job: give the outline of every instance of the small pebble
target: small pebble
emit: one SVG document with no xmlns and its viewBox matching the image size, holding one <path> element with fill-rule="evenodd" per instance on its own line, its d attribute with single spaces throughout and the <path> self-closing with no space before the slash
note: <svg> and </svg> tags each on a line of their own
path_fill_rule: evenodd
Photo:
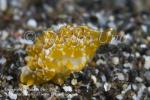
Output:
<svg viewBox="0 0 150 100">
<path fill-rule="evenodd" d="M 119 81 L 120 80 L 122 81 L 125 80 L 125 78 L 123 74 L 121 73 L 116 73 L 116 75 Z"/>
<path fill-rule="evenodd" d="M 127 84 L 123 84 L 122 88 L 123 86 L 123 90 L 124 90 L 129 86 Z"/>
<path fill-rule="evenodd" d="M 148 36 L 147 38 L 147 42 L 148 40 L 150 43 L 150 36 Z"/>
<path fill-rule="evenodd" d="M 141 98 L 144 92 L 146 87 L 144 86 L 146 85 L 142 84 L 141 87 L 140 87 L 138 92 L 137 95 L 139 99 L 140 100 L 141 100 Z"/>
<path fill-rule="evenodd" d="M 145 61 L 144 68 L 146 69 L 150 69 L 150 56 L 145 56 L 144 59 L 145 57 Z"/>
<path fill-rule="evenodd" d="M 53 25 L 51 26 L 54 31 L 58 31 L 61 27 L 66 25 L 66 23 L 58 23 L 57 25 Z"/>
<path fill-rule="evenodd" d="M 147 26 L 146 25 L 142 25 L 141 27 L 144 32 L 146 33 L 148 30 Z"/>
<path fill-rule="evenodd" d="M 10 34 L 6 31 L 2 31 L 1 33 L 0 31 L 0 37 L 2 40 L 6 40 L 6 39 L 9 35 Z"/>
<path fill-rule="evenodd" d="M 101 59 L 100 59 L 96 61 L 96 65 L 105 64 L 106 64 L 106 61 L 104 61 Z"/>
<path fill-rule="evenodd" d="M 22 92 L 24 96 L 27 96 L 28 94 L 28 89 L 27 91 L 28 87 L 24 85 L 23 84 L 23 88 Z"/>
<path fill-rule="evenodd" d="M 141 44 L 140 47 L 143 48 L 147 48 L 146 44 Z"/>
<path fill-rule="evenodd" d="M 0 11 L 5 11 L 7 8 L 7 0 L 0 0 Z"/>
<path fill-rule="evenodd" d="M 136 52 L 135 55 L 137 58 L 140 57 L 140 53 L 138 52 Z"/>
<path fill-rule="evenodd" d="M 23 89 L 23 90 L 22 92 L 25 97 L 26 95 L 27 97 L 28 93 L 27 89 Z"/>
<path fill-rule="evenodd" d="M 11 91 L 9 91 L 8 94 L 9 98 L 15 100 L 17 99 L 17 94 L 16 94 Z"/>
<path fill-rule="evenodd" d="M 132 69 L 132 67 L 131 63 L 126 63 L 122 65 L 126 68 L 128 68 Z"/>
<path fill-rule="evenodd" d="M 96 26 L 91 23 L 87 23 L 87 26 L 91 27 L 92 29 L 97 30 L 98 29 L 97 26 Z"/>
<path fill-rule="evenodd" d="M 124 42 L 128 44 L 132 41 L 133 37 L 129 34 L 126 34 L 124 37 Z"/>
<path fill-rule="evenodd" d="M 110 17 L 109 15 L 109 20 L 112 21 L 116 20 L 115 19 L 115 18 L 112 14 Z"/>
<path fill-rule="evenodd" d="M 39 90 L 36 86 L 35 84 L 33 87 L 33 91 L 39 91 Z"/>
<path fill-rule="evenodd" d="M 97 70 L 96 68 L 95 73 L 98 74 L 99 72 L 98 68 Z"/>
<path fill-rule="evenodd" d="M 63 88 L 65 92 L 72 92 L 72 87 L 70 86 L 64 86 Z"/>
<path fill-rule="evenodd" d="M 121 100 L 123 100 L 123 96 L 120 94 L 116 96 L 116 99 Z"/>
<path fill-rule="evenodd" d="M 150 71 L 146 71 L 144 74 L 145 78 L 149 81 L 150 81 Z"/>
<path fill-rule="evenodd" d="M 102 87 L 102 84 L 99 82 L 97 82 L 96 85 L 97 88 Z"/>
<path fill-rule="evenodd" d="M 129 85 L 120 93 L 124 94 L 128 91 L 131 90 L 131 85 Z"/>
<path fill-rule="evenodd" d="M 144 80 L 140 77 L 136 77 L 136 79 L 135 80 L 139 82 L 142 82 Z"/>
<path fill-rule="evenodd" d="M 135 93 L 132 97 L 133 100 L 140 100 Z"/>
<path fill-rule="evenodd" d="M 6 79 L 8 80 L 12 80 L 14 78 L 11 76 L 7 76 Z"/>
<path fill-rule="evenodd" d="M 93 75 L 91 75 L 91 78 L 93 81 L 95 85 L 97 82 L 97 78 Z"/>
<path fill-rule="evenodd" d="M 136 91 L 138 88 L 136 84 L 132 84 L 132 88 Z"/>
<path fill-rule="evenodd" d="M 123 56 L 127 58 L 130 56 L 130 53 L 124 52 L 123 51 Z"/>
<path fill-rule="evenodd" d="M 73 94 L 69 94 L 67 97 L 68 99 L 72 99 L 74 97 L 79 95 L 76 93 Z"/>
<path fill-rule="evenodd" d="M 106 82 L 106 76 L 105 75 L 101 75 L 102 82 Z"/>
<path fill-rule="evenodd" d="M 7 61 L 6 58 L 2 57 L 0 60 L 0 64 L 4 65 L 6 62 Z"/>
<path fill-rule="evenodd" d="M 113 64 L 118 65 L 119 63 L 119 58 L 117 57 L 113 57 L 112 60 Z"/>
<path fill-rule="evenodd" d="M 72 79 L 71 82 L 72 85 L 76 85 L 77 83 L 77 79 Z"/>
<path fill-rule="evenodd" d="M 111 45 L 113 45 L 117 46 L 120 42 L 120 40 L 115 39 L 117 38 L 112 38 L 112 40 L 110 42 Z"/>
<path fill-rule="evenodd" d="M 18 41 L 22 44 L 26 44 L 31 45 L 33 44 L 33 41 L 31 40 L 21 39 Z"/>
<path fill-rule="evenodd" d="M 27 26 L 32 28 L 36 28 L 37 27 L 37 23 L 35 19 L 29 19 L 27 22 Z"/>
<path fill-rule="evenodd" d="M 148 91 L 150 94 L 150 87 L 148 87 Z"/>
<path fill-rule="evenodd" d="M 106 82 L 104 85 L 104 89 L 106 92 L 110 90 L 111 86 L 111 84 Z"/>
</svg>

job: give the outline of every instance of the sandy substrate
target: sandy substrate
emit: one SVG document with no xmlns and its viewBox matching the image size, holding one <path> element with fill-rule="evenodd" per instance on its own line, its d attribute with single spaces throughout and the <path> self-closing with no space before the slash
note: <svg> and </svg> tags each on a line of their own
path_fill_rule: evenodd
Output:
<svg viewBox="0 0 150 100">
<path fill-rule="evenodd" d="M 117 99 L 120 100 L 149 100 L 150 98 L 150 14 L 148 11 L 148 1 L 146 0 L 143 2 L 139 0 L 136 2 L 128 2 L 133 0 L 115 0 L 110 2 L 109 0 L 87 0 L 87 3 L 83 0 L 79 1 L 80 0 L 34 0 L 30 2 L 25 2 L 25 0 L 20 1 L 18 0 L 12 0 L 8 2 L 1 0 L 0 1 L 4 1 L 0 5 L 0 99 L 5 99 L 32 100 L 58 100 L 56 99 L 65 100 L 69 99 L 74 100 L 106 100 L 111 98 L 113 100 Z M 102 30 L 109 28 L 109 27 L 114 28 L 121 37 L 121 38 L 114 40 L 108 45 L 104 45 L 99 48 L 98 49 L 94 57 L 81 72 L 71 74 L 62 86 L 57 85 L 50 82 L 37 86 L 26 87 L 21 84 L 19 78 L 21 72 L 21 68 L 25 66 L 26 64 L 24 59 L 26 55 L 25 46 L 31 43 L 28 39 L 34 40 L 35 36 L 41 33 L 44 30 L 51 28 L 58 31 L 59 27 L 68 23 L 72 23 L 78 25 L 86 25 L 94 29 Z M 31 37 L 25 37 L 24 34 L 28 31 L 33 31 L 36 35 L 31 35 Z"/>
</svg>

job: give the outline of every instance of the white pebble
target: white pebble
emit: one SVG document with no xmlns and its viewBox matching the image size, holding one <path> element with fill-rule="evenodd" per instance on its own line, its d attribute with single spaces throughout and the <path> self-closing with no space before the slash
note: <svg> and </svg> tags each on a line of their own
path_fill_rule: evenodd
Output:
<svg viewBox="0 0 150 100">
<path fill-rule="evenodd" d="M 97 88 L 102 87 L 102 84 L 99 82 L 97 82 L 96 85 Z"/>
<path fill-rule="evenodd" d="M 33 44 L 33 41 L 32 40 L 20 39 L 19 38 L 19 42 L 22 44 L 26 44 L 31 45 Z"/>
<path fill-rule="evenodd" d="M 120 42 L 120 40 L 117 40 L 115 37 L 113 38 L 112 39 L 110 42 L 111 45 L 113 45 L 117 46 Z"/>
<path fill-rule="evenodd" d="M 150 56 L 145 56 L 144 59 L 145 57 L 145 61 L 144 68 L 146 69 L 150 69 Z"/>
<path fill-rule="evenodd" d="M 143 48 L 147 48 L 147 45 L 145 44 L 141 44 L 140 47 Z"/>
<path fill-rule="evenodd" d="M 141 27 L 144 32 L 147 32 L 148 30 L 147 26 L 146 25 L 142 25 Z"/>
<path fill-rule="evenodd" d="M 26 95 L 27 97 L 28 93 L 27 89 L 23 89 L 23 90 L 22 92 L 25 97 Z"/>
<path fill-rule="evenodd" d="M 2 40 L 6 40 L 6 39 L 9 35 L 10 34 L 6 31 L 4 31 L 0 32 L 1 37 L 0 35 L 0 37 Z"/>
<path fill-rule="evenodd" d="M 35 19 L 29 19 L 27 22 L 27 24 L 29 27 L 36 28 L 37 27 L 37 23 Z"/>
<path fill-rule="evenodd" d="M 107 21 L 107 17 L 104 15 L 105 13 L 106 12 L 103 11 L 99 12 L 95 14 L 98 19 L 98 21 L 101 25 L 105 25 Z"/>
<path fill-rule="evenodd" d="M 116 29 L 116 24 L 112 21 L 108 23 L 108 25 L 111 29 L 112 28 Z"/>
<path fill-rule="evenodd" d="M 123 69 L 123 73 L 126 73 L 130 71 L 127 69 Z"/>
<path fill-rule="evenodd" d="M 119 63 L 119 58 L 117 57 L 113 57 L 112 60 L 113 64 L 118 65 Z"/>
<path fill-rule="evenodd" d="M 95 85 L 97 82 L 97 78 L 93 75 L 91 75 L 91 78 L 93 81 Z"/>
<path fill-rule="evenodd" d="M 7 0 L 0 0 L 0 11 L 5 11 L 7 8 Z"/>
<path fill-rule="evenodd" d="M 11 76 L 7 76 L 6 79 L 8 80 L 12 80 L 14 78 Z"/>
<path fill-rule="evenodd" d="M 132 97 L 132 100 L 140 100 L 135 93 Z"/>
<path fill-rule="evenodd" d="M 105 75 L 101 75 L 102 82 L 106 82 L 106 76 Z"/>
<path fill-rule="evenodd" d="M 126 63 L 123 65 L 125 68 L 129 68 L 132 69 L 132 67 L 131 63 Z"/>
<path fill-rule="evenodd" d="M 60 23 L 56 25 L 52 25 L 52 29 L 55 31 L 57 31 L 62 27 L 66 25 L 66 23 Z"/>
<path fill-rule="evenodd" d="M 35 84 L 33 87 L 33 91 L 39 91 L 39 90 L 36 86 Z"/>
<path fill-rule="evenodd" d="M 140 77 L 136 77 L 136 81 L 141 82 L 143 82 L 143 79 Z"/>
<path fill-rule="evenodd" d="M 136 57 L 140 57 L 140 53 L 138 52 L 136 52 L 135 55 Z"/>
<path fill-rule="evenodd" d="M 63 88 L 65 92 L 72 92 L 72 87 L 70 86 L 64 86 Z"/>
<path fill-rule="evenodd" d="M 77 83 L 77 79 L 72 79 L 71 82 L 72 85 L 76 85 Z"/>
<path fill-rule="evenodd" d="M 150 43 L 150 36 L 147 36 L 147 41 L 149 41 Z"/>
<path fill-rule="evenodd" d="M 120 81 L 125 80 L 125 78 L 123 74 L 121 73 L 116 73 L 116 75 L 119 81 L 120 80 L 122 80 Z"/>
<path fill-rule="evenodd" d="M 124 55 L 127 59 L 130 55 L 130 54 L 126 52 L 123 52 L 123 57 Z"/>
<path fill-rule="evenodd" d="M 28 87 L 29 86 L 23 85 L 23 89 L 22 92 L 24 96 L 27 96 L 28 94 L 28 89 L 27 91 Z"/>
<path fill-rule="evenodd" d="M 14 14 L 13 19 L 17 21 L 18 19 L 19 21 L 20 17 L 19 15 L 15 15 Z"/>
<path fill-rule="evenodd" d="M 129 34 L 127 34 L 123 37 L 128 40 L 132 40 L 132 36 Z"/>
<path fill-rule="evenodd" d="M 101 59 L 98 59 L 96 62 L 97 65 L 104 64 L 106 64 L 106 62 Z"/>
<path fill-rule="evenodd" d="M 148 91 L 150 94 L 150 87 L 148 87 Z"/>
<path fill-rule="evenodd" d="M 119 95 L 116 96 L 116 99 L 121 100 L 123 100 L 123 96 L 119 94 Z"/>
<path fill-rule="evenodd" d="M 110 17 L 109 15 L 109 20 L 112 21 L 114 21 L 115 17 L 111 15 Z"/>
<path fill-rule="evenodd" d="M 9 91 L 8 94 L 9 98 L 15 100 L 17 99 L 17 94 L 15 94 L 11 91 Z"/>
<path fill-rule="evenodd" d="M 126 34 L 124 37 L 124 42 L 128 44 L 133 40 L 131 35 L 130 34 Z"/>
<path fill-rule="evenodd" d="M 73 97 L 79 95 L 76 93 L 74 94 L 70 94 L 67 96 L 68 100 L 72 99 Z"/>
<path fill-rule="evenodd" d="M 87 23 L 88 26 L 95 30 L 99 29 L 97 27 L 97 26 L 91 23 Z"/>
<path fill-rule="evenodd" d="M 6 63 L 7 59 L 6 61 L 6 58 L 2 57 L 0 60 L 0 64 L 2 64 L 2 65 Z"/>
<path fill-rule="evenodd" d="M 142 83 L 141 87 L 140 87 L 138 92 L 137 95 L 139 99 L 140 100 L 146 88 L 147 87 L 143 84 Z"/>
<path fill-rule="evenodd" d="M 97 70 L 96 68 L 95 73 L 98 74 L 99 72 L 98 68 Z"/>
<path fill-rule="evenodd" d="M 104 88 L 106 92 L 110 90 L 111 86 L 111 84 L 106 82 L 104 85 Z"/>
<path fill-rule="evenodd" d="M 132 88 L 136 91 L 138 89 L 136 84 L 132 84 Z"/>
<path fill-rule="evenodd" d="M 124 94 L 128 91 L 131 90 L 131 85 L 129 85 L 120 93 Z"/>
</svg>

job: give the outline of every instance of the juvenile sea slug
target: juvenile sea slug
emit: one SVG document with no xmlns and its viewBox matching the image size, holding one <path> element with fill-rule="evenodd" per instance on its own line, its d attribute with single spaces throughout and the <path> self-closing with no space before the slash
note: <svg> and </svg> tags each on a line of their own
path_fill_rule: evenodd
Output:
<svg viewBox="0 0 150 100">
<path fill-rule="evenodd" d="M 110 42 L 115 33 L 112 29 L 102 32 L 96 31 L 86 26 L 76 26 L 66 25 L 68 26 L 61 27 L 59 31 L 57 33 L 51 30 L 44 31 L 42 34 L 35 39 L 35 43 L 32 45 L 27 46 L 27 56 L 25 59 L 27 63 L 27 66 L 23 67 L 22 72 L 20 78 L 21 83 L 28 85 L 39 84 L 50 81 L 60 85 L 64 83 L 65 79 L 72 73 L 81 71 L 85 66 L 88 61 L 93 57 L 95 53 L 97 48 L 101 45 Z"/>
</svg>

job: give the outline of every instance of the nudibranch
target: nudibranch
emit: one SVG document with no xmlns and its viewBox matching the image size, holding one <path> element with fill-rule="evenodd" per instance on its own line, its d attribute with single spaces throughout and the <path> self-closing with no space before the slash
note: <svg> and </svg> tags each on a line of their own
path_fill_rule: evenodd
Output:
<svg viewBox="0 0 150 100">
<path fill-rule="evenodd" d="M 96 31 L 86 26 L 74 26 L 68 25 L 60 28 L 58 32 L 55 32 L 50 29 L 46 31 L 45 31 L 39 36 L 35 39 L 35 43 L 32 45 L 27 46 L 27 56 L 25 59 L 27 63 L 27 64 L 23 69 L 20 78 L 21 83 L 28 85 L 28 86 L 33 85 L 44 83 L 50 81 L 60 85 L 64 83 L 65 79 L 72 73 L 81 71 L 85 66 L 88 61 L 93 57 L 98 47 L 103 44 L 109 43 L 115 34 L 115 33 L 112 29 L 108 29 L 107 31 L 102 32 Z"/>
</svg>

